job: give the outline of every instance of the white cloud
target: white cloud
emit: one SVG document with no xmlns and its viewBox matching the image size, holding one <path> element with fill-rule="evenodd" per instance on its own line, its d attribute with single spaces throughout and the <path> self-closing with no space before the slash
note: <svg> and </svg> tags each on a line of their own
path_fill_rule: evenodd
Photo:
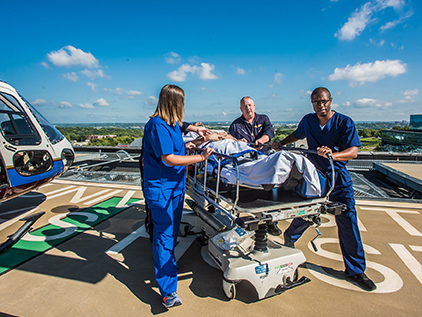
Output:
<svg viewBox="0 0 422 317">
<path fill-rule="evenodd" d="M 274 82 L 277 83 L 281 83 L 281 78 L 282 80 L 283 74 L 281 73 L 276 73 L 274 76 Z"/>
<path fill-rule="evenodd" d="M 194 74 L 198 75 L 200 79 L 207 80 L 213 80 L 219 78 L 213 73 L 215 66 L 212 64 L 205 63 L 201 63 L 200 66 L 192 66 L 189 64 L 185 64 L 181 65 L 178 69 L 167 74 L 167 77 L 171 80 L 178 82 L 184 82 L 186 79 L 188 73 Z"/>
<path fill-rule="evenodd" d="M 99 69 L 100 70 L 90 70 L 86 69 L 80 72 L 81 73 L 92 80 L 93 80 L 97 77 L 111 79 L 111 76 L 106 75 L 103 70 Z"/>
<path fill-rule="evenodd" d="M 379 47 L 382 47 L 386 42 L 385 40 L 381 40 L 378 42 L 374 41 L 376 40 L 370 39 L 369 40 L 370 43 Z"/>
<path fill-rule="evenodd" d="M 50 69 L 51 68 L 50 65 L 49 65 L 45 62 L 41 62 L 40 65 L 47 69 Z"/>
<path fill-rule="evenodd" d="M 110 88 L 104 88 L 104 91 L 110 92 L 116 95 L 126 99 L 135 99 L 136 96 L 138 96 L 142 95 L 142 92 L 135 90 L 125 90 L 121 88 L 112 89 Z"/>
<path fill-rule="evenodd" d="M 406 0 L 374 0 L 367 2 L 354 12 L 350 16 L 347 22 L 343 25 L 341 29 L 335 33 L 335 37 L 337 37 L 341 40 L 352 40 L 361 34 L 368 24 L 375 21 L 374 14 L 387 8 L 392 7 L 396 9 L 404 5 Z M 412 14 L 407 13 L 404 17 L 392 22 L 387 23 L 386 25 L 382 26 L 382 30 L 392 27 L 400 23 L 412 15 Z"/>
<path fill-rule="evenodd" d="M 407 12 L 402 16 L 400 18 L 387 23 L 380 27 L 380 31 L 384 31 L 394 27 L 402 23 L 408 19 L 414 14 L 413 10 L 410 10 Z"/>
<path fill-rule="evenodd" d="M 99 98 L 101 99 L 97 99 L 94 103 L 95 105 L 105 107 L 110 106 L 108 102 L 103 98 Z"/>
<path fill-rule="evenodd" d="M 79 104 L 78 106 L 82 108 L 89 109 L 95 108 L 95 106 L 93 106 L 93 105 L 89 103 L 84 103 L 86 104 Z"/>
<path fill-rule="evenodd" d="M 188 73 L 192 73 L 192 74 L 196 72 L 198 67 L 196 66 L 192 66 L 188 64 L 182 64 L 178 69 L 167 74 L 167 77 L 172 80 L 176 82 L 183 82 L 186 80 L 187 74 Z"/>
<path fill-rule="evenodd" d="M 87 85 L 90 86 L 93 93 L 97 93 L 96 87 L 98 86 L 98 85 L 94 83 L 88 82 Z"/>
<path fill-rule="evenodd" d="M 408 96 L 416 96 L 419 92 L 419 90 L 417 89 L 413 89 L 415 90 L 406 90 L 404 93 L 403 91 L 403 95 Z"/>
<path fill-rule="evenodd" d="M 397 101 L 400 103 L 406 103 L 413 102 L 417 101 L 415 99 L 416 95 L 420 94 L 418 89 L 413 89 L 415 90 L 407 90 L 404 92 L 401 93 L 404 95 L 404 99 Z"/>
<path fill-rule="evenodd" d="M 244 69 L 242 68 L 237 68 L 236 74 L 243 75 L 247 74 L 246 73 Z"/>
<path fill-rule="evenodd" d="M 70 108 L 72 107 L 71 103 L 65 101 L 61 101 L 60 103 L 59 101 L 59 108 Z"/>
<path fill-rule="evenodd" d="M 335 37 L 337 37 L 342 40 L 351 40 L 360 35 L 362 31 L 366 28 L 367 25 L 371 20 L 373 13 L 373 6 L 372 2 L 366 2 L 361 8 L 356 10 L 349 18 L 348 20 L 339 31 L 335 33 Z"/>
<path fill-rule="evenodd" d="M 47 54 L 49 60 L 54 66 L 59 67 L 83 66 L 90 68 L 96 68 L 100 67 L 99 62 L 91 53 L 87 53 L 70 45 L 68 45 L 56 51 L 53 51 Z"/>
<path fill-rule="evenodd" d="M 104 91 L 110 92 L 114 94 L 119 96 L 123 94 L 124 90 L 121 88 L 112 89 L 110 88 L 104 88 Z"/>
<path fill-rule="evenodd" d="M 201 63 L 201 67 L 198 68 L 199 73 L 199 77 L 204 80 L 214 80 L 219 78 L 214 74 L 212 73 L 214 70 L 215 66 L 211 64 L 205 63 Z"/>
<path fill-rule="evenodd" d="M 75 72 L 71 72 L 69 73 L 63 74 L 63 78 L 65 78 L 65 79 L 70 81 L 77 82 L 79 78 L 78 77 L 76 73 Z"/>
<path fill-rule="evenodd" d="M 154 96 L 150 96 L 145 100 L 144 104 L 147 105 L 157 105 L 158 101 L 158 98 Z"/>
<path fill-rule="evenodd" d="M 375 99 L 367 98 L 363 98 L 355 101 L 352 105 L 353 106 L 357 108 L 366 108 L 370 107 L 380 109 L 387 109 L 392 106 L 392 103 L 390 102 L 386 102 Z"/>
<path fill-rule="evenodd" d="M 131 96 L 139 96 L 143 93 L 142 92 L 134 90 L 133 90 L 126 91 L 127 94 Z"/>
<path fill-rule="evenodd" d="M 39 98 L 40 99 L 37 99 L 31 102 L 32 105 L 35 106 L 42 106 L 47 104 L 47 101 L 43 99 Z"/>
<path fill-rule="evenodd" d="M 308 90 L 306 91 L 302 89 L 301 91 L 300 89 L 300 94 L 301 92 L 300 98 L 302 98 L 302 99 L 306 97 L 311 95 L 312 93 L 312 91 Z"/>
<path fill-rule="evenodd" d="M 228 115 L 227 114 L 227 113 L 223 111 L 221 114 L 224 116 Z"/>
<path fill-rule="evenodd" d="M 366 82 L 375 82 L 386 77 L 394 77 L 404 73 L 406 73 L 406 64 L 399 60 L 387 60 L 383 61 L 376 61 L 373 63 L 368 63 L 362 64 L 358 63 L 352 66 L 350 64 L 343 68 L 335 68 L 334 73 L 328 76 L 328 80 L 332 81 L 341 80 L 348 80 L 352 87 L 363 84 Z"/>
<path fill-rule="evenodd" d="M 180 55 L 174 52 L 171 52 L 164 55 L 166 62 L 170 64 L 179 64 L 181 62 L 181 58 Z"/>
</svg>

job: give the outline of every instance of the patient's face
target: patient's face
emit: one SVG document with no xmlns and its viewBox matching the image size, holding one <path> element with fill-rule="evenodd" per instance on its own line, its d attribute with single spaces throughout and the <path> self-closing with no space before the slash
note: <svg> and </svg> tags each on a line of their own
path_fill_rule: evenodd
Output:
<svg viewBox="0 0 422 317">
<path fill-rule="evenodd" d="M 242 113 L 246 120 L 250 120 L 254 118 L 255 110 L 255 105 L 252 99 L 244 99 L 241 103 L 241 104 L 240 108 Z"/>
</svg>

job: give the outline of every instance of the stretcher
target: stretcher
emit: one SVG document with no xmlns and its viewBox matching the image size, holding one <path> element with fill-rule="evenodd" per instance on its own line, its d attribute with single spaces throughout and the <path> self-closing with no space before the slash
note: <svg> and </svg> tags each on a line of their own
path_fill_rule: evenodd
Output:
<svg viewBox="0 0 422 317">
<path fill-rule="evenodd" d="M 316 225 L 317 236 L 311 241 L 316 251 L 313 240 L 319 236 L 320 214 L 325 213 L 339 214 L 344 209 L 343 205 L 330 202 L 328 198 L 334 186 L 334 167 L 331 156 L 329 158 L 332 170 L 331 186 L 326 191 L 322 197 L 304 198 L 280 187 L 268 190 L 241 186 L 239 180 L 239 159 L 232 155 L 213 153 L 217 160 L 217 169 L 213 174 L 207 173 L 208 162 L 196 164 L 188 168 L 186 187 L 186 194 L 190 197 L 185 200 L 193 211 L 182 216 L 181 235 L 198 234 L 204 243 L 205 252 L 212 260 L 215 266 L 223 272 L 223 279 L 222 284 L 224 292 L 230 300 L 236 297 L 236 284 L 245 280 L 252 284 L 256 291 L 259 299 L 269 297 L 311 281 L 304 276 L 299 278 L 298 267 L 306 261 L 304 254 L 300 250 L 284 246 L 279 238 L 273 238 L 267 235 L 267 225 L 276 221 L 285 220 L 301 217 Z M 221 178 L 222 160 L 230 160 L 237 178 L 234 184 L 230 184 Z"/>
</svg>

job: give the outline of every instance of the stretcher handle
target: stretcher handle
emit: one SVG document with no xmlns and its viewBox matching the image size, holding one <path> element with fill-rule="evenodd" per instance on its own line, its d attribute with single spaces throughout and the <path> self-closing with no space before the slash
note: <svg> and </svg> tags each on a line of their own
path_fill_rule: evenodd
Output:
<svg viewBox="0 0 422 317">
<path fill-rule="evenodd" d="M 217 157 L 221 157 L 229 159 L 237 163 L 238 163 L 238 162 L 237 158 L 230 155 L 225 154 L 216 152 L 214 152 L 210 155 L 216 155 Z M 204 149 L 196 147 L 193 147 L 193 149 L 198 151 L 203 153 Z"/>
<path fill-rule="evenodd" d="M 233 161 L 234 166 L 236 173 L 236 198 L 234 202 L 233 203 L 232 210 L 234 211 L 236 207 L 237 203 L 239 199 L 239 191 L 240 185 L 239 178 L 240 180 L 238 166 L 239 165 L 238 160 L 236 157 L 216 152 L 214 152 L 210 155 L 216 155 L 217 157 L 221 157 L 226 158 Z M 193 149 L 203 153 L 204 149 L 196 147 L 193 147 Z M 220 175 L 221 168 L 220 161 L 218 164 L 218 176 L 219 174 Z M 204 177 L 204 191 L 206 187 L 206 177 Z M 205 169 L 207 169 L 207 163 L 208 161 L 206 159 L 205 165 Z M 218 199 L 218 190 L 216 194 L 216 195 Z M 219 180 L 219 175 L 218 177 L 218 181 Z"/>
</svg>

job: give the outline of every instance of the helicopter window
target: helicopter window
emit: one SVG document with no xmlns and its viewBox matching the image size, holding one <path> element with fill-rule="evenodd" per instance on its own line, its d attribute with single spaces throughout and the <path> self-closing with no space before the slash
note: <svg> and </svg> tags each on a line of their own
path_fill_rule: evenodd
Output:
<svg viewBox="0 0 422 317">
<path fill-rule="evenodd" d="M 64 136 L 46 119 L 26 100 L 21 96 L 21 97 L 26 103 L 30 110 L 36 118 L 47 136 L 52 144 L 56 144 L 60 142 L 60 141 L 64 139 Z"/>
<path fill-rule="evenodd" d="M 11 104 L 10 106 L 14 111 L 19 112 L 23 112 L 23 110 L 21 106 L 17 100 L 12 96 L 8 94 L 4 93 L 2 93 L 2 96 L 8 100 Z"/>
<path fill-rule="evenodd" d="M 22 176 L 30 176 L 35 175 L 46 172 L 52 169 L 53 161 L 51 156 L 48 151 L 42 150 L 37 150 L 33 151 L 20 151 L 16 152 L 13 158 L 15 170 Z"/>
<path fill-rule="evenodd" d="M 7 104 L 0 99 L 0 130 L 3 135 L 8 142 L 14 145 L 36 145 L 41 143 L 41 139 L 31 124 L 25 114 L 17 109 L 15 109 L 19 111 L 16 111 Z"/>
</svg>

